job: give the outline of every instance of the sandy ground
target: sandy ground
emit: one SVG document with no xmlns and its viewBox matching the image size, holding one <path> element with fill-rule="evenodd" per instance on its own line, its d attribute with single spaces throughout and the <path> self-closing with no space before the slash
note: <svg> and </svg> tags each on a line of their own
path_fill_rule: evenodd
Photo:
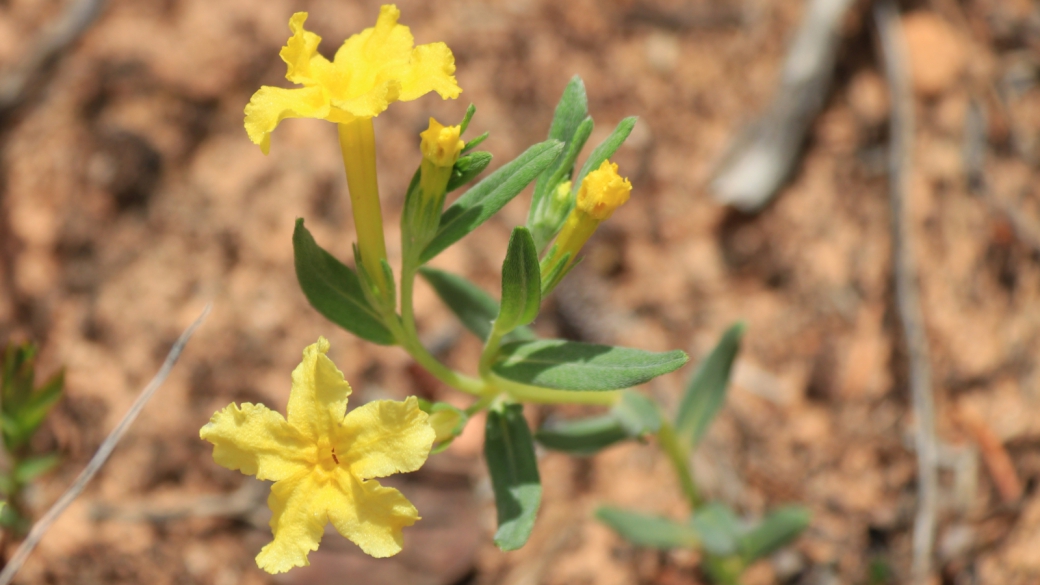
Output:
<svg viewBox="0 0 1040 585">
<path fill-rule="evenodd" d="M 42 344 L 41 371 L 68 368 L 67 395 L 39 435 L 36 449 L 58 448 L 66 459 L 28 494 L 32 512 L 41 513 L 67 486 L 157 368 L 174 338 L 210 302 L 214 309 L 171 377 L 85 495 L 62 517 L 23 570 L 20 583 L 278 583 L 543 584 L 701 583 L 696 553 L 635 550 L 589 517 L 596 505 L 609 503 L 677 517 L 686 512 L 667 463 L 653 445 L 627 444 L 582 461 L 547 452 L 540 461 L 546 498 L 530 544 L 516 553 L 500 553 L 490 542 L 495 517 L 481 451 L 481 421 L 422 470 L 395 482 L 420 508 L 424 520 L 406 532 L 406 551 L 392 560 L 369 560 L 345 539 L 330 533 L 309 567 L 276 580 L 257 570 L 252 558 L 269 537 L 262 494 L 255 481 L 215 465 L 197 432 L 213 412 L 232 401 L 259 401 L 282 410 L 301 349 L 325 334 L 359 401 L 412 394 L 461 401 L 416 368 L 402 351 L 369 345 L 330 324 L 308 306 L 294 279 L 290 235 L 299 216 L 331 252 L 347 259 L 354 232 L 333 125 L 315 121 L 287 121 L 276 131 L 268 158 L 246 139 L 241 108 L 260 84 L 286 85 L 278 55 L 292 11 L 306 9 L 328 55 L 344 37 L 372 23 L 379 4 L 365 1 L 113 0 L 95 26 L 57 62 L 31 100 L 0 123 L 0 341 L 32 338 Z M 885 565 L 903 582 L 909 563 L 909 537 L 917 496 L 905 354 L 893 306 L 885 154 L 889 105 L 863 9 L 846 24 L 834 90 L 808 138 L 804 159 L 778 199 L 757 216 L 740 215 L 713 202 L 705 185 L 730 141 L 768 102 L 803 3 L 761 0 L 726 3 L 692 0 L 402 2 L 398 4 L 419 42 L 446 41 L 456 54 L 462 98 L 449 103 L 432 96 L 392 107 L 375 121 L 389 254 L 397 260 L 402 193 L 419 159 L 417 135 L 430 115 L 457 121 L 470 101 L 478 105 L 473 134 L 488 130 L 496 167 L 544 137 L 562 87 L 576 73 L 587 85 L 597 144 L 622 117 L 638 114 L 641 122 L 615 160 L 634 185 L 633 196 L 587 247 L 587 261 L 565 281 L 536 327 L 543 333 L 658 350 L 682 348 L 698 359 L 737 318 L 750 324 L 729 402 L 693 462 L 704 491 L 752 518 L 781 503 L 800 502 L 814 511 L 813 526 L 794 546 L 750 569 L 746 583 L 867 583 Z M 937 558 L 944 584 L 1040 582 L 1040 372 L 1034 362 L 1040 346 L 1040 199 L 1035 191 L 1040 133 L 1040 11 L 1027 0 L 970 0 L 906 5 L 918 120 L 909 200 L 932 360 L 943 466 Z M 494 292 L 509 230 L 526 218 L 526 193 L 433 264 L 465 274 Z M 64 3 L 53 0 L 0 0 L 0 70 L 16 62 Z M 460 368 L 470 369 L 480 349 L 425 287 L 416 299 L 422 334 Z M 969 188 L 964 163 L 965 121 L 973 102 L 987 112 L 986 192 Z M 673 405 L 693 367 L 653 382 L 644 390 Z M 1017 481 L 1025 488 L 1022 498 L 1004 498 L 998 486 Z M 1010 456 L 1010 473 L 990 466 L 1001 455 Z"/>
</svg>

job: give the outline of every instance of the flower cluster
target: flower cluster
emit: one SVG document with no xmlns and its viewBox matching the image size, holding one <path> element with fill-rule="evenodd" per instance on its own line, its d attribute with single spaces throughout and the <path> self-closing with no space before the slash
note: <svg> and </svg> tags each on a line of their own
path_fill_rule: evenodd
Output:
<svg viewBox="0 0 1040 585">
<path fill-rule="evenodd" d="M 356 229 L 355 268 L 349 268 L 321 249 L 299 219 L 293 240 L 298 280 L 312 305 L 334 322 L 370 341 L 400 346 L 443 383 L 479 398 L 468 409 L 416 400 L 372 402 L 346 412 L 351 388 L 327 355 L 329 344 L 323 337 L 304 350 L 302 362 L 293 372 L 286 417 L 260 404 L 232 404 L 214 414 L 199 436 L 214 445 L 213 458 L 220 465 L 273 483 L 269 500 L 273 538 L 255 558 L 262 569 L 275 574 L 308 564 L 308 553 L 317 548 L 327 522 L 373 557 L 387 557 L 402 550 L 402 529 L 420 519 L 417 510 L 399 491 L 380 485 L 375 478 L 419 469 L 434 448 L 445 449 L 477 411 L 489 411 L 486 451 L 500 509 L 499 547 L 510 550 L 526 542 L 540 497 L 525 496 L 521 517 L 501 515 L 513 488 L 499 484 L 504 481 L 538 482 L 532 440 L 517 402 L 616 404 L 622 389 L 679 367 L 687 358 L 682 352 L 625 354 L 627 362 L 574 382 L 534 379 L 495 366 L 507 358 L 506 336 L 530 339 L 523 330 L 537 314 L 541 301 L 576 263 L 578 253 L 597 227 L 630 198 L 631 184 L 618 174 L 618 166 L 607 160 L 631 130 L 635 118 L 625 119 L 607 146 L 602 145 L 574 180 L 574 160 L 593 128 L 579 79 L 567 87 L 582 124 L 532 148 L 496 171 L 444 210 L 447 193 L 474 179 L 491 162 L 491 153 L 471 151 L 487 134 L 467 142 L 462 137 L 476 109 L 472 105 L 459 125 L 444 125 L 433 118 L 419 137 L 420 164 L 404 199 L 400 290 L 387 259 L 377 178 L 373 119 L 395 102 L 413 100 L 433 91 L 446 99 L 459 97 L 453 54 L 443 42 L 416 46 L 395 5 L 382 6 L 375 26 L 347 39 L 331 61 L 317 51 L 322 38 L 304 28 L 307 13 L 295 13 L 288 22 L 292 35 L 279 53 L 296 88 L 260 87 L 244 110 L 247 136 L 267 155 L 272 131 L 286 118 L 313 118 L 336 122 Z M 549 212 L 515 231 L 503 269 L 502 306 L 458 277 L 441 274 L 422 265 L 491 216 L 540 174 Z M 419 341 L 412 305 L 414 282 L 419 273 L 449 291 L 441 296 L 486 343 L 476 378 L 462 374 L 439 362 Z M 563 348 L 564 363 L 594 358 L 602 346 Z M 640 437 L 647 429 L 629 424 L 620 436 Z M 502 472 L 501 462 L 507 461 L 527 467 Z"/>
</svg>

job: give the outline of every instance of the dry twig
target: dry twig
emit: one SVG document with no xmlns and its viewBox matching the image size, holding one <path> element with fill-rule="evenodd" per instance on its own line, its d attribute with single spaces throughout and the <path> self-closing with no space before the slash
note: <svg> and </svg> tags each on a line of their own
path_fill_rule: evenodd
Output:
<svg viewBox="0 0 1040 585">
<path fill-rule="evenodd" d="M 920 302 L 915 258 L 912 247 L 911 220 L 907 212 L 907 195 L 914 136 L 914 105 L 908 70 L 904 36 L 900 14 L 893 0 L 879 0 L 872 8 L 892 105 L 890 121 L 889 186 L 892 228 L 893 262 L 896 302 L 909 356 L 909 382 L 915 423 L 915 442 L 918 461 L 918 507 L 912 539 L 912 577 L 914 583 L 926 583 L 931 572 L 931 560 L 936 528 L 938 479 L 937 474 L 938 447 L 935 434 L 934 411 L 929 350 Z"/>
<path fill-rule="evenodd" d="M 811 0 L 806 6 L 800 29 L 786 56 L 780 86 L 767 111 L 747 132 L 739 136 L 717 171 L 711 185 L 717 200 L 746 212 L 756 211 L 768 203 L 786 180 L 799 160 L 805 135 L 824 105 L 833 74 L 842 24 L 849 9 L 854 4 L 852 0 Z"/>
<path fill-rule="evenodd" d="M 52 524 L 82 492 L 88 483 L 105 463 L 130 426 L 156 391 L 165 381 L 193 333 L 210 312 L 211 306 L 207 305 L 201 315 L 185 330 L 172 347 L 161 368 L 141 393 L 123 418 L 101 445 L 88 464 L 65 493 L 60 497 L 34 526 L 0 574 L 0 585 L 8 585 Z"/>
<path fill-rule="evenodd" d="M 0 113 L 6 112 L 22 103 L 37 76 L 53 59 L 81 36 L 100 14 L 105 4 L 105 0 L 71 0 L 59 18 L 45 29 L 37 38 L 20 63 L 0 77 Z"/>
</svg>

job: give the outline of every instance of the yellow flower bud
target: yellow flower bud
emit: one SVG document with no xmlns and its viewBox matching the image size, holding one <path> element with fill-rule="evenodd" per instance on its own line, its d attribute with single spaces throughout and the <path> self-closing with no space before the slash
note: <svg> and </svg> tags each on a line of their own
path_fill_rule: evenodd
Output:
<svg viewBox="0 0 1040 585">
<path fill-rule="evenodd" d="M 429 128 L 420 134 L 421 138 L 421 150 L 424 158 L 438 167 L 449 168 L 455 164 L 466 143 L 460 139 L 460 126 L 444 126 L 431 117 L 429 123 Z"/>
<path fill-rule="evenodd" d="M 616 209 L 628 201 L 632 187 L 631 183 L 617 173 L 618 165 L 605 160 L 598 169 L 589 172 L 582 182 L 577 195 L 576 208 L 586 213 L 597 220 L 602 221 L 608 219 Z"/>
<path fill-rule="evenodd" d="M 462 418 L 462 416 L 458 411 L 450 409 L 445 409 L 434 412 L 429 415 L 429 423 L 433 429 L 436 435 L 434 443 L 439 443 L 453 438 L 455 430 Z"/>
<path fill-rule="evenodd" d="M 555 204 L 560 205 L 566 203 L 570 196 L 572 185 L 572 181 L 567 180 L 560 183 L 555 190 L 553 196 L 553 200 Z"/>
<path fill-rule="evenodd" d="M 543 296 L 551 292 L 575 262 L 579 251 L 594 232 L 602 221 L 608 219 L 614 211 L 629 199 L 632 187 L 630 182 L 617 173 L 618 164 L 604 161 L 599 168 L 590 172 L 584 177 L 578 192 L 574 209 L 570 213 L 547 256 L 541 262 L 541 273 L 543 285 Z M 554 198 L 562 195 L 559 188 L 554 194 Z"/>
</svg>

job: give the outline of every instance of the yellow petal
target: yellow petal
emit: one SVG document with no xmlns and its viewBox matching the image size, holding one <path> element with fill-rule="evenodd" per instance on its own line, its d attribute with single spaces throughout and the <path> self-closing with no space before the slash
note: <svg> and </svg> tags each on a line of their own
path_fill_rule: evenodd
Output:
<svg viewBox="0 0 1040 585">
<path fill-rule="evenodd" d="M 288 89 L 266 86 L 262 86 L 251 98 L 245 109 L 245 127 L 251 141 L 260 146 L 263 153 L 267 154 L 269 150 L 271 133 L 283 119 L 304 117 L 321 119 L 328 116 L 330 108 L 328 99 L 323 89 L 317 86 L 293 89 Z"/>
<path fill-rule="evenodd" d="M 579 210 L 600 221 L 608 219 L 616 209 L 629 200 L 632 186 L 628 180 L 617 173 L 618 165 L 605 159 L 598 169 L 589 172 L 583 180 L 576 197 L 576 205 L 575 209 Z"/>
<path fill-rule="evenodd" d="M 255 475 L 258 479 L 279 481 L 309 468 L 306 458 L 313 446 L 302 438 L 298 432 L 290 426 L 280 414 L 261 405 L 245 403 L 240 407 L 234 403 L 212 415 L 209 423 L 200 429 L 200 436 L 214 445 L 213 458 L 220 465 L 232 470 L 239 470 L 246 475 Z"/>
<path fill-rule="evenodd" d="M 403 542 L 402 529 L 415 523 L 420 518 L 416 509 L 398 490 L 382 486 L 375 480 L 360 482 L 347 474 L 342 474 L 340 484 L 344 491 L 349 490 L 350 494 L 343 499 L 350 505 L 330 507 L 328 511 L 328 517 L 338 532 L 356 544 L 366 553 L 377 558 L 391 557 L 401 551 Z"/>
<path fill-rule="evenodd" d="M 295 83 L 302 84 L 313 83 L 319 74 L 328 68 L 330 62 L 317 52 L 317 48 L 321 41 L 321 37 L 312 32 L 304 30 L 304 23 L 308 16 L 307 12 L 296 12 L 289 21 L 289 27 L 293 34 L 278 54 L 287 65 L 286 79 Z M 312 68 L 318 70 L 312 72 Z"/>
<path fill-rule="evenodd" d="M 411 101 L 431 91 L 435 91 L 444 99 L 456 99 L 462 91 L 454 77 L 455 67 L 455 61 L 451 50 L 442 42 L 416 46 L 412 53 L 411 65 L 405 76 L 401 79 L 402 87 L 400 101 Z"/>
<path fill-rule="evenodd" d="M 455 68 L 453 54 L 443 42 L 414 47 L 414 39 L 408 27 L 397 23 L 400 11 L 393 5 L 384 5 L 375 26 L 347 39 L 335 55 L 333 62 L 339 83 L 335 88 L 327 84 L 336 106 L 357 116 L 371 117 L 379 114 L 391 103 L 398 100 L 411 101 L 431 91 L 436 91 L 443 97 L 457 97 L 461 91 L 453 76 Z M 388 82 L 393 91 L 386 92 Z"/>
<path fill-rule="evenodd" d="M 361 479 L 387 476 L 392 474 L 413 471 L 421 467 L 427 458 L 436 435 L 428 420 L 428 415 L 420 410 L 416 397 L 410 397 L 404 402 L 385 400 L 373 401 L 351 411 L 334 437 L 337 452 L 342 454 L 339 460 L 349 468 L 351 473 Z"/>
<path fill-rule="evenodd" d="M 330 437 L 343 420 L 346 413 L 347 400 L 352 390 L 342 374 L 327 356 L 330 344 L 323 336 L 317 342 L 305 348 L 302 361 L 292 373 L 292 384 L 287 411 L 288 423 L 316 442 L 320 437 Z"/>
<path fill-rule="evenodd" d="M 344 87 L 345 93 L 344 98 L 358 96 L 391 79 L 399 79 L 408 69 L 414 44 L 414 39 L 409 28 L 396 23 L 401 13 L 394 5 L 383 5 L 381 9 L 376 25 L 348 38 L 335 54 L 333 61 L 335 68 L 345 78 L 349 78 L 349 83 Z"/>
<path fill-rule="evenodd" d="M 256 558 L 257 566 L 272 574 L 285 572 L 294 567 L 309 565 L 308 553 L 318 548 L 328 518 L 327 509 L 344 505 L 344 498 L 334 484 L 319 482 L 313 473 L 305 473 L 277 482 L 272 487 L 268 500 L 268 505 L 273 513 L 270 523 L 274 538 L 271 542 L 264 546 Z"/>
<path fill-rule="evenodd" d="M 332 98 L 333 112 L 341 116 L 331 116 L 327 119 L 341 123 L 345 123 L 357 118 L 369 118 L 374 117 L 386 110 L 390 103 L 398 100 L 400 92 L 400 82 L 392 79 L 383 82 L 373 87 L 364 93 L 348 99 Z"/>
</svg>

